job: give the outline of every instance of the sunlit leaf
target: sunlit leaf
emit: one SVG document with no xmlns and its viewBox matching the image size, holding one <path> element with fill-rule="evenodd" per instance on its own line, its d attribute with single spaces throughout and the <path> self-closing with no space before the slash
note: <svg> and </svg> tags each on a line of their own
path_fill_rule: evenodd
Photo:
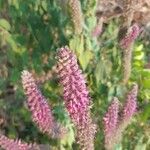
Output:
<svg viewBox="0 0 150 150">
<path fill-rule="evenodd" d="M 80 53 L 79 60 L 79 61 L 84 71 L 86 69 L 90 61 L 93 57 L 93 55 L 91 51 L 84 51 L 81 55 Z"/>
<path fill-rule="evenodd" d="M 142 82 L 143 87 L 146 88 L 150 89 L 150 79 L 144 79 Z"/>
<path fill-rule="evenodd" d="M 6 19 L 0 19 L 0 26 L 7 30 L 8 32 L 11 28 L 11 27 L 9 23 Z"/>
<path fill-rule="evenodd" d="M 136 52 L 137 51 L 142 51 L 143 49 L 143 44 L 141 44 L 133 50 Z"/>
</svg>

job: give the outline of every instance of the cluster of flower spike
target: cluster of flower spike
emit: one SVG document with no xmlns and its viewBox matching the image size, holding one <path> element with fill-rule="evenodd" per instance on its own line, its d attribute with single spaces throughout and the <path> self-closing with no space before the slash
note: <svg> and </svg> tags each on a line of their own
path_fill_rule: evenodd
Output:
<svg viewBox="0 0 150 150">
<path fill-rule="evenodd" d="M 114 99 L 103 119 L 104 124 L 105 142 L 105 148 L 108 150 L 112 150 L 116 144 L 120 142 L 122 135 L 122 133 L 131 121 L 132 118 L 136 111 L 137 103 L 137 96 L 138 86 L 136 85 L 134 85 L 132 89 L 127 95 L 126 101 L 124 106 L 122 112 L 121 116 L 119 116 L 120 105 L 118 100 L 115 97 Z"/>
<path fill-rule="evenodd" d="M 0 144 L 3 149 L 8 150 L 39 150 L 39 149 L 38 145 L 34 144 L 28 144 L 19 140 L 16 140 L 10 139 L 3 135 L 0 135 Z"/>
<path fill-rule="evenodd" d="M 65 105 L 75 126 L 77 130 L 77 135 L 79 144 L 81 145 L 82 149 L 90 150 L 94 149 L 94 144 L 93 142 L 96 130 L 96 128 L 92 121 L 89 110 L 90 102 L 89 94 L 86 86 L 84 76 L 82 75 L 82 71 L 80 70 L 78 65 L 76 56 L 74 55 L 68 47 L 63 48 L 59 49 L 58 54 L 58 72 L 60 80 L 60 82 L 63 86 L 64 93 L 64 97 Z"/>
<path fill-rule="evenodd" d="M 60 83 L 63 87 L 63 94 L 64 98 L 65 106 L 75 126 L 77 133 L 78 142 L 83 150 L 94 150 L 94 139 L 96 131 L 96 125 L 93 123 L 90 112 L 90 107 L 91 103 L 88 90 L 86 86 L 86 82 L 81 70 L 78 65 L 76 56 L 74 54 L 68 47 L 64 47 L 59 49 L 57 55 L 58 60 L 57 67 L 57 71 L 60 81 Z M 43 133 L 47 133 L 49 135 L 53 137 L 60 137 L 63 131 L 57 123 L 54 118 L 51 110 L 46 99 L 39 90 L 37 85 L 31 73 L 27 71 L 22 71 L 22 82 L 25 93 L 27 97 L 27 103 L 31 112 L 32 118 L 35 123 Z M 123 108 L 121 117 L 121 119 L 119 115 L 120 105 L 118 99 L 114 98 L 112 103 L 103 119 L 104 123 L 105 142 L 105 146 L 107 150 L 113 149 L 116 143 L 121 139 L 121 135 L 124 130 L 131 121 L 132 117 L 136 111 L 137 104 L 136 100 L 138 88 L 135 84 L 132 89 L 127 96 L 126 102 Z M 1 147 L 7 150 L 39 150 L 38 145 L 34 144 L 29 144 L 22 142 L 19 140 L 13 140 L 6 137 L 0 134 L 0 143 Z"/>
</svg>

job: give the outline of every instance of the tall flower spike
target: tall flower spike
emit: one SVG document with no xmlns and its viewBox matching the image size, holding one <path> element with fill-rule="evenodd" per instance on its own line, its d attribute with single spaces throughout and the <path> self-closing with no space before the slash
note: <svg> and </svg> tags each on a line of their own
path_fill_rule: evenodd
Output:
<svg viewBox="0 0 150 150">
<path fill-rule="evenodd" d="M 122 49 L 126 49 L 131 46 L 129 45 L 133 45 L 131 44 L 134 43 L 135 40 L 138 36 L 140 32 L 140 29 L 138 25 L 136 24 L 135 24 L 129 28 L 128 32 L 124 38 L 120 41 L 120 45 Z"/>
<path fill-rule="evenodd" d="M 83 120 L 83 122 L 87 119 L 85 118 L 90 102 L 90 100 L 88 94 L 89 94 L 87 89 L 86 87 L 85 80 L 82 74 L 80 73 L 82 72 L 79 68 L 76 57 L 69 49 L 70 48 L 67 47 L 59 49 L 58 54 L 58 68 L 60 79 L 60 83 L 63 85 L 64 89 L 64 97 L 65 103 L 72 119 L 74 120 L 76 124 L 80 124 Z"/>
<path fill-rule="evenodd" d="M 40 150 L 38 146 L 35 144 L 28 144 L 19 140 L 16 140 L 10 139 L 3 135 L 0 135 L 0 147 L 6 150 Z"/>
<path fill-rule="evenodd" d="M 25 93 L 27 97 L 27 103 L 32 114 L 33 121 L 36 123 L 40 130 L 44 133 L 46 133 L 51 136 L 57 136 L 57 135 L 59 131 L 57 130 L 59 130 L 57 125 L 52 114 L 52 112 L 46 100 L 42 94 L 41 93 L 37 86 L 33 77 L 28 71 L 23 71 L 22 74 L 22 82 Z"/>
<path fill-rule="evenodd" d="M 140 29 L 138 25 L 136 24 L 135 24 L 128 29 L 128 33 L 126 35 L 122 40 L 121 38 L 120 45 L 123 50 L 123 59 L 122 63 L 123 69 L 123 78 L 122 80 L 123 84 L 126 84 L 128 81 L 130 77 L 131 71 L 131 67 L 132 55 L 133 45 L 135 40 L 138 36 L 141 30 Z"/>
<path fill-rule="evenodd" d="M 120 119 L 119 125 L 117 130 L 116 133 L 115 138 L 116 136 L 115 141 L 118 143 L 120 143 L 122 139 L 123 135 L 123 133 L 127 127 L 131 122 L 133 115 L 136 113 L 137 101 L 138 86 L 135 84 L 131 90 L 127 95 L 126 102 L 125 100 L 125 105 L 124 105 L 122 113 L 123 113 Z"/>
<path fill-rule="evenodd" d="M 96 128 L 92 121 L 89 110 L 90 100 L 88 91 L 86 86 L 84 76 L 83 78 L 82 72 L 79 68 L 78 63 L 77 65 L 77 60 L 76 56 L 72 53 L 68 47 L 63 48 L 59 49 L 58 54 L 58 74 L 60 78 L 60 82 L 63 86 L 64 92 L 64 97 L 65 105 L 75 126 L 77 130 L 77 134 L 78 142 L 81 145 L 82 149 L 89 150 L 93 150 L 94 148 L 94 138 L 96 130 Z"/>
<path fill-rule="evenodd" d="M 135 86 L 134 84 L 132 90 L 128 93 L 127 97 L 123 110 L 123 119 L 126 120 L 130 120 L 131 117 L 135 114 L 137 106 L 137 97 L 138 89 L 138 85 L 135 84 Z"/>
<path fill-rule="evenodd" d="M 111 104 L 108 109 L 108 110 L 103 119 L 104 128 L 105 142 L 105 148 L 108 150 L 112 150 L 114 147 L 116 140 L 115 142 L 114 136 L 116 136 L 115 133 L 116 135 L 116 131 L 118 127 L 119 117 L 118 115 L 119 111 L 119 100 L 116 98 L 114 98 Z"/>
<path fill-rule="evenodd" d="M 74 27 L 75 33 L 80 34 L 82 31 L 83 26 L 82 28 L 83 25 L 83 19 L 81 7 L 80 0 L 68 0 L 68 2 L 70 9 L 71 17 Z"/>
</svg>

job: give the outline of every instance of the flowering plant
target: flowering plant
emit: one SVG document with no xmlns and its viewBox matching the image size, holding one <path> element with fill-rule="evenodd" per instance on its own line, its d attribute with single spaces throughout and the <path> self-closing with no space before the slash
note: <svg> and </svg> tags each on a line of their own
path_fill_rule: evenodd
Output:
<svg viewBox="0 0 150 150">
<path fill-rule="evenodd" d="M 87 150 L 94 150 L 94 140 L 96 132 L 96 126 L 91 116 L 90 108 L 92 103 L 89 94 L 88 90 L 86 86 L 86 82 L 81 70 L 78 65 L 76 55 L 67 47 L 63 47 L 58 50 L 57 56 L 58 60 L 57 67 L 57 72 L 59 79 L 60 83 L 63 87 L 63 94 L 65 106 L 75 127 L 76 131 L 76 135 L 78 143 L 82 149 Z M 31 113 L 33 122 L 37 125 L 41 132 L 42 132 L 53 138 L 62 138 L 65 130 L 61 125 L 57 123 L 54 117 L 52 112 L 52 108 L 49 106 L 47 101 L 40 91 L 32 74 L 25 70 L 22 73 L 22 82 L 25 93 L 27 97 L 27 101 L 28 107 Z M 121 118 L 118 117 L 120 103 L 117 99 L 118 98 L 114 98 L 110 107 L 109 107 L 108 111 L 104 117 L 104 126 L 105 144 L 106 149 L 111 150 L 121 136 L 121 134 L 126 127 L 131 121 L 132 116 L 135 114 L 137 105 L 136 99 L 137 95 L 137 85 L 134 85 L 133 89 L 129 92 L 122 114 Z M 29 144 L 19 141 L 21 140 L 16 140 L 10 139 L 4 136 L 5 135 L 0 135 L 0 143 L 1 147 L 7 150 L 37 150 L 41 148 L 36 144 Z"/>
<path fill-rule="evenodd" d="M 130 0 L 86 0 L 82 1 L 78 0 L 29 0 L 25 1 L 21 0 L 10 1 L 0 0 L 0 107 L 0 125 L 2 130 L 0 132 L 0 147 L 7 150 L 21 150 L 64 149 L 68 150 L 72 149 L 95 150 L 104 149 L 108 150 L 129 149 L 138 149 L 142 142 L 144 148 L 146 141 L 149 145 L 149 136 L 147 130 L 149 130 L 149 112 L 150 86 L 149 53 L 149 46 L 150 42 L 147 39 L 150 14 L 150 0 Z M 126 130 L 132 120 L 135 122 Z M 139 115 L 133 120 L 135 113 Z M 138 95 L 139 105 L 137 102 L 137 93 Z M 22 84 L 20 84 L 20 75 Z M 61 45 L 69 45 L 63 47 Z M 50 147 L 46 143 L 50 143 Z M 24 99 L 25 94 L 26 102 Z"/>
</svg>

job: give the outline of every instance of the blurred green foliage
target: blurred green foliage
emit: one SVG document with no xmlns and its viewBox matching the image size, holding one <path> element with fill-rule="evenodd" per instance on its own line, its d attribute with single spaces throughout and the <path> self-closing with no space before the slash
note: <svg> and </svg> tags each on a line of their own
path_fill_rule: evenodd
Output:
<svg viewBox="0 0 150 150">
<path fill-rule="evenodd" d="M 57 48 L 68 44 L 73 51 L 77 54 L 80 66 L 81 66 L 87 79 L 87 82 L 93 102 L 92 113 L 96 123 L 98 124 L 98 131 L 95 140 L 95 149 L 104 149 L 102 126 L 102 118 L 113 96 L 118 96 L 122 101 L 128 88 L 133 82 L 137 82 L 139 86 L 138 104 L 139 103 L 138 113 L 133 122 L 124 134 L 122 145 L 119 145 L 116 150 L 124 149 L 122 150 L 146 150 L 150 144 L 150 67 L 145 67 L 148 62 L 148 57 L 150 54 L 149 45 L 150 47 L 149 39 L 145 38 L 138 39 L 134 47 L 132 74 L 128 86 L 122 85 L 120 82 L 122 75 L 121 61 L 122 53 L 117 41 L 118 25 L 118 20 L 114 20 L 109 23 L 105 29 L 104 33 L 97 39 L 91 36 L 91 33 L 96 24 L 95 10 L 96 4 L 96 0 L 92 1 L 86 0 L 82 1 L 82 8 L 85 22 L 82 34 L 78 35 L 73 32 L 73 28 L 67 8 L 61 1 L 57 0 L 0 0 L 0 118 L 3 122 L 0 122 L 2 132 L 12 138 L 18 137 L 28 142 L 35 142 L 57 146 L 61 149 L 78 149 L 74 143 L 74 137 L 73 126 L 70 121 L 68 115 L 64 109 L 61 89 L 58 85 L 57 79 L 53 77 L 52 79 L 40 86 L 44 95 L 48 98 L 49 102 L 54 108 L 54 114 L 58 120 L 67 126 L 70 131 L 68 137 L 64 138 L 63 141 L 55 141 L 40 133 L 31 120 L 30 114 L 27 109 L 23 92 L 20 80 L 21 71 L 24 69 L 31 71 L 40 76 L 43 72 L 47 72 L 52 68 L 55 63 L 55 57 Z"/>
</svg>

